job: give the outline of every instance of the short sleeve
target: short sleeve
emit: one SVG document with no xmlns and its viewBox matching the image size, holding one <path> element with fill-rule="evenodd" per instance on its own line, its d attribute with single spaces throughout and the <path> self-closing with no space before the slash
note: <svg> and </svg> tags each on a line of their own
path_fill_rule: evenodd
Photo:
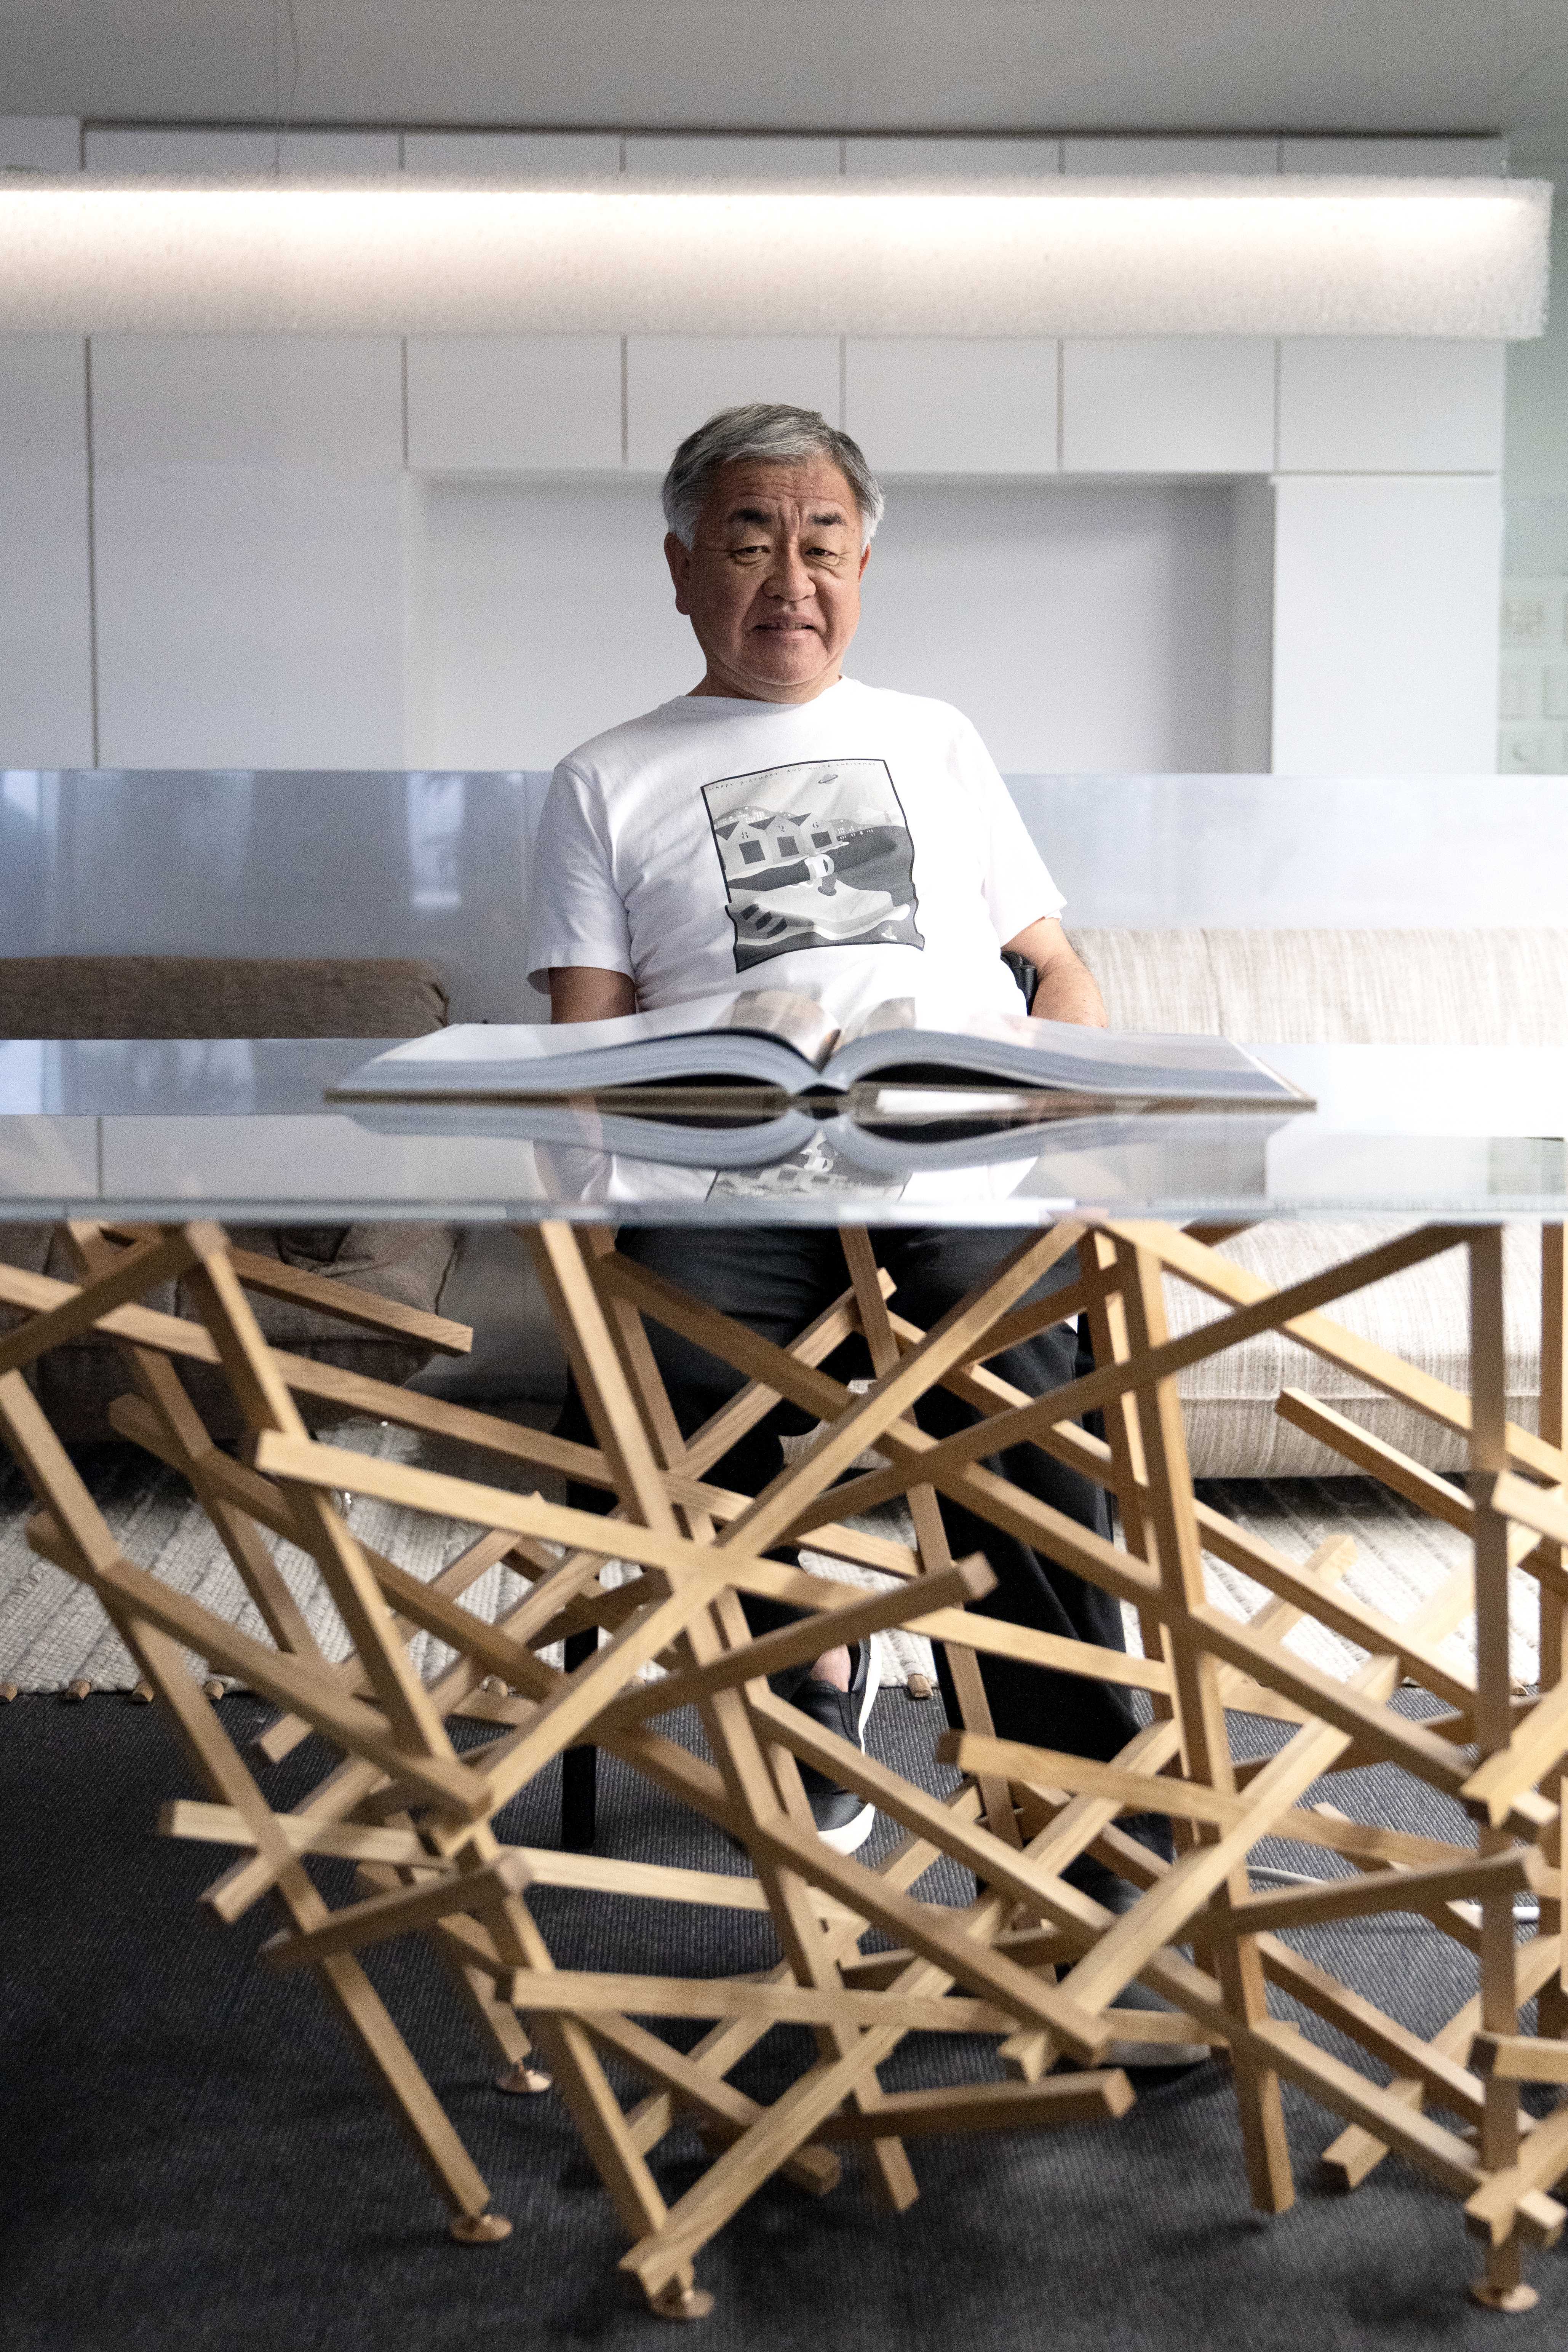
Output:
<svg viewBox="0 0 1568 2352">
<path fill-rule="evenodd" d="M 1038 919 L 1057 916 L 1066 903 L 1031 838 L 1019 811 L 975 729 L 963 719 L 957 740 L 956 754 L 965 802 L 982 814 L 983 893 L 999 943 L 1004 946 Z"/>
<path fill-rule="evenodd" d="M 528 914 L 529 980 L 542 992 L 547 992 L 551 968 L 585 966 L 633 974 L 626 908 L 614 880 L 607 831 L 600 797 L 575 770 L 564 762 L 554 771 L 535 837 Z"/>
</svg>

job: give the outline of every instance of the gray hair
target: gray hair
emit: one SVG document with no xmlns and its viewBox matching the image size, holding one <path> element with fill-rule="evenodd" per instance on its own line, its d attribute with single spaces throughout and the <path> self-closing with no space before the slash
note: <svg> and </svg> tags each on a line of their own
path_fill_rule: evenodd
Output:
<svg viewBox="0 0 1568 2352">
<path fill-rule="evenodd" d="M 699 518 L 721 467 L 740 460 L 786 463 L 824 456 L 837 467 L 849 484 L 859 514 L 863 547 L 871 541 L 884 510 L 884 498 L 858 444 L 846 433 L 829 425 L 819 412 L 793 405 L 758 402 L 719 410 L 679 446 L 662 485 L 661 499 L 668 528 L 685 548 L 690 549 Z"/>
</svg>

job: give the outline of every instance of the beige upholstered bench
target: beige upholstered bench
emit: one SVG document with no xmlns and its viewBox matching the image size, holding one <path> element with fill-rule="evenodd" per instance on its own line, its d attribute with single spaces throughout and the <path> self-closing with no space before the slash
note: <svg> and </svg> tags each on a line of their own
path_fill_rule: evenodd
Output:
<svg viewBox="0 0 1568 2352">
<path fill-rule="evenodd" d="M 242 959 L 92 955 L 0 959 L 0 1038 L 405 1037 L 429 1033 L 447 1022 L 447 997 L 432 966 L 414 960 Z M 235 1244 L 309 1274 L 353 1286 L 409 1307 L 434 1313 L 456 1256 L 457 1236 L 445 1225 L 408 1224 L 233 1229 Z M 428 1345 L 351 1328 L 294 1299 L 257 1296 L 253 1301 L 265 1334 L 274 1344 L 371 1377 L 401 1384 L 430 1360 Z M 126 1386 L 124 1369 L 111 1346 L 90 1337 L 47 1355 L 39 1367 L 40 1394 L 56 1429 L 69 1441 L 109 1436 L 108 1405 Z M 0 1226 L 0 1260 L 68 1280 L 76 1276 L 47 1226 Z M 187 1369 L 192 1392 L 216 1434 L 226 1435 L 226 1390 L 198 1365 Z M 175 1285 L 145 1302 L 164 1311 L 189 1312 Z M 331 1409 L 300 1401 L 310 1419 L 329 1421 Z M 0 1308 L 0 1329 L 16 1319 Z"/>
<path fill-rule="evenodd" d="M 1547 1045 L 1568 1044 L 1568 930 L 1080 930 L 1070 936 L 1100 982 L 1115 1028 L 1221 1033 L 1243 1042 Z M 1463 1467 L 1463 1441 L 1273 1335 L 1264 1335 L 1195 1368 L 1182 1381 L 1193 1466 L 1198 1475 L 1262 1477 L 1344 1474 L 1345 1462 L 1274 1413 L 1273 1400 L 1288 1383 L 1322 1400 L 1435 1470 Z M 1455 1252 L 1375 1286 L 1332 1310 L 1351 1328 L 1459 1388 L 1468 1389 L 1465 1260 Z M 1267 1223 L 1226 1242 L 1224 1253 L 1276 1286 L 1299 1279 L 1398 1228 L 1384 1223 L 1331 1225 Z M 1538 1232 L 1510 1227 L 1506 1245 L 1510 1417 L 1534 1428 L 1539 1399 L 1540 1315 Z M 1181 1284 L 1168 1286 L 1172 1328 L 1182 1330 L 1218 1311 Z"/>
</svg>

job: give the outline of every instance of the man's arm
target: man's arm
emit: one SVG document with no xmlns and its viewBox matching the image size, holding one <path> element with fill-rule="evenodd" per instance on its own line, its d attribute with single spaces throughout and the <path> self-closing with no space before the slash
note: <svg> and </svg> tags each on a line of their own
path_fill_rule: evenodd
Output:
<svg viewBox="0 0 1568 2352">
<path fill-rule="evenodd" d="M 619 1017 L 637 1012 L 635 983 L 626 973 L 591 966 L 551 967 L 549 976 L 552 1024 Z"/>
<path fill-rule="evenodd" d="M 1017 953 L 1036 967 L 1039 982 L 1030 1010 L 1033 1016 L 1101 1027 L 1109 1026 L 1105 1008 L 1096 982 L 1069 943 L 1058 918 L 1040 918 L 1006 943 L 1006 951 Z"/>
</svg>

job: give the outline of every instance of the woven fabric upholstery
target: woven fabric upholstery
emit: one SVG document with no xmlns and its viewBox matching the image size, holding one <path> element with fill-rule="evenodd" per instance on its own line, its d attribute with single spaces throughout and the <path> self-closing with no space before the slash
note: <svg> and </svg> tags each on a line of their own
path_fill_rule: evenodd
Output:
<svg viewBox="0 0 1568 2352">
<path fill-rule="evenodd" d="M 1112 1028 L 1221 1034 L 1246 1042 L 1507 1045 L 1542 1045 L 1568 1043 L 1568 930 L 1126 930 L 1084 929 L 1068 935 L 1100 984 Z"/>
<path fill-rule="evenodd" d="M 0 1037 L 53 1039 L 300 1037 L 351 1036 L 400 1038 L 423 1034 L 446 1024 L 448 999 L 435 969 L 419 960 L 221 958 L 124 955 L 0 958 Z"/>
<path fill-rule="evenodd" d="M 1351 1465 L 1275 1414 L 1274 1400 L 1286 1386 L 1306 1391 L 1433 1470 L 1461 1470 L 1467 1460 L 1465 1439 L 1271 1331 L 1188 1369 L 1180 1380 L 1194 1473 L 1205 1476 L 1279 1477 L 1342 1475 Z M 1324 1314 L 1460 1391 L 1468 1391 L 1468 1254 L 1461 1246 L 1324 1307 Z M 1300 1224 L 1279 1221 L 1260 1225 L 1221 1244 L 1221 1254 L 1279 1289 L 1409 1228 L 1407 1221 Z M 1537 1228 L 1508 1227 L 1504 1251 L 1508 1413 L 1521 1426 L 1536 1428 L 1540 1380 L 1540 1239 Z M 1226 1311 L 1222 1304 L 1170 1277 L 1164 1286 L 1172 1333 L 1182 1333 Z"/>
<path fill-rule="evenodd" d="M 0 958 L 0 1035 L 50 1038 L 333 1036 L 391 1038 L 427 1034 L 446 1023 L 447 995 L 432 966 L 416 960 L 192 958 L 153 956 Z M 457 1254 L 456 1234 L 444 1225 L 405 1224 L 235 1230 L 236 1244 L 412 1307 L 435 1311 Z M 258 1323 L 273 1344 L 369 1376 L 401 1384 L 429 1360 L 428 1348 L 352 1328 L 293 1302 L 252 1297 Z M 117 1349 L 93 1335 L 53 1351 L 36 1368 L 37 1391 L 59 1434 L 72 1443 L 110 1435 L 107 1407 L 129 1384 Z M 0 1262 L 73 1281 L 75 1267 L 46 1227 L 0 1227 Z M 185 1368 L 186 1384 L 216 1438 L 237 1435 L 241 1425 L 226 1384 L 198 1365 Z M 189 1301 L 171 1284 L 145 1302 L 165 1312 L 191 1313 Z M 307 1420 L 321 1427 L 337 1416 L 318 1401 L 301 1400 Z M 0 1307 L 0 1330 L 19 1318 Z"/>
<path fill-rule="evenodd" d="M 1503 1045 L 1561 1045 L 1568 1040 L 1568 930 L 1082 930 L 1070 937 L 1100 984 L 1113 1028 L 1222 1033 L 1243 1042 Z M 1272 1402 L 1285 1384 L 1306 1390 L 1434 1470 L 1460 1469 L 1466 1461 L 1464 1440 L 1270 1333 L 1189 1370 L 1181 1380 L 1193 1467 L 1202 1476 L 1258 1477 L 1333 1475 L 1346 1465 L 1275 1414 Z M 1326 1309 L 1332 1318 L 1460 1390 L 1468 1389 L 1466 1254 L 1458 1250 Z M 1223 1253 L 1278 1288 L 1402 1230 L 1390 1223 L 1298 1224 L 1267 1223 L 1223 1245 Z M 1506 1243 L 1509 1414 L 1524 1426 L 1536 1426 L 1540 1359 L 1539 1233 L 1510 1227 Z M 1182 1331 L 1222 1310 L 1173 1280 L 1165 1286 L 1172 1329 Z"/>
</svg>

